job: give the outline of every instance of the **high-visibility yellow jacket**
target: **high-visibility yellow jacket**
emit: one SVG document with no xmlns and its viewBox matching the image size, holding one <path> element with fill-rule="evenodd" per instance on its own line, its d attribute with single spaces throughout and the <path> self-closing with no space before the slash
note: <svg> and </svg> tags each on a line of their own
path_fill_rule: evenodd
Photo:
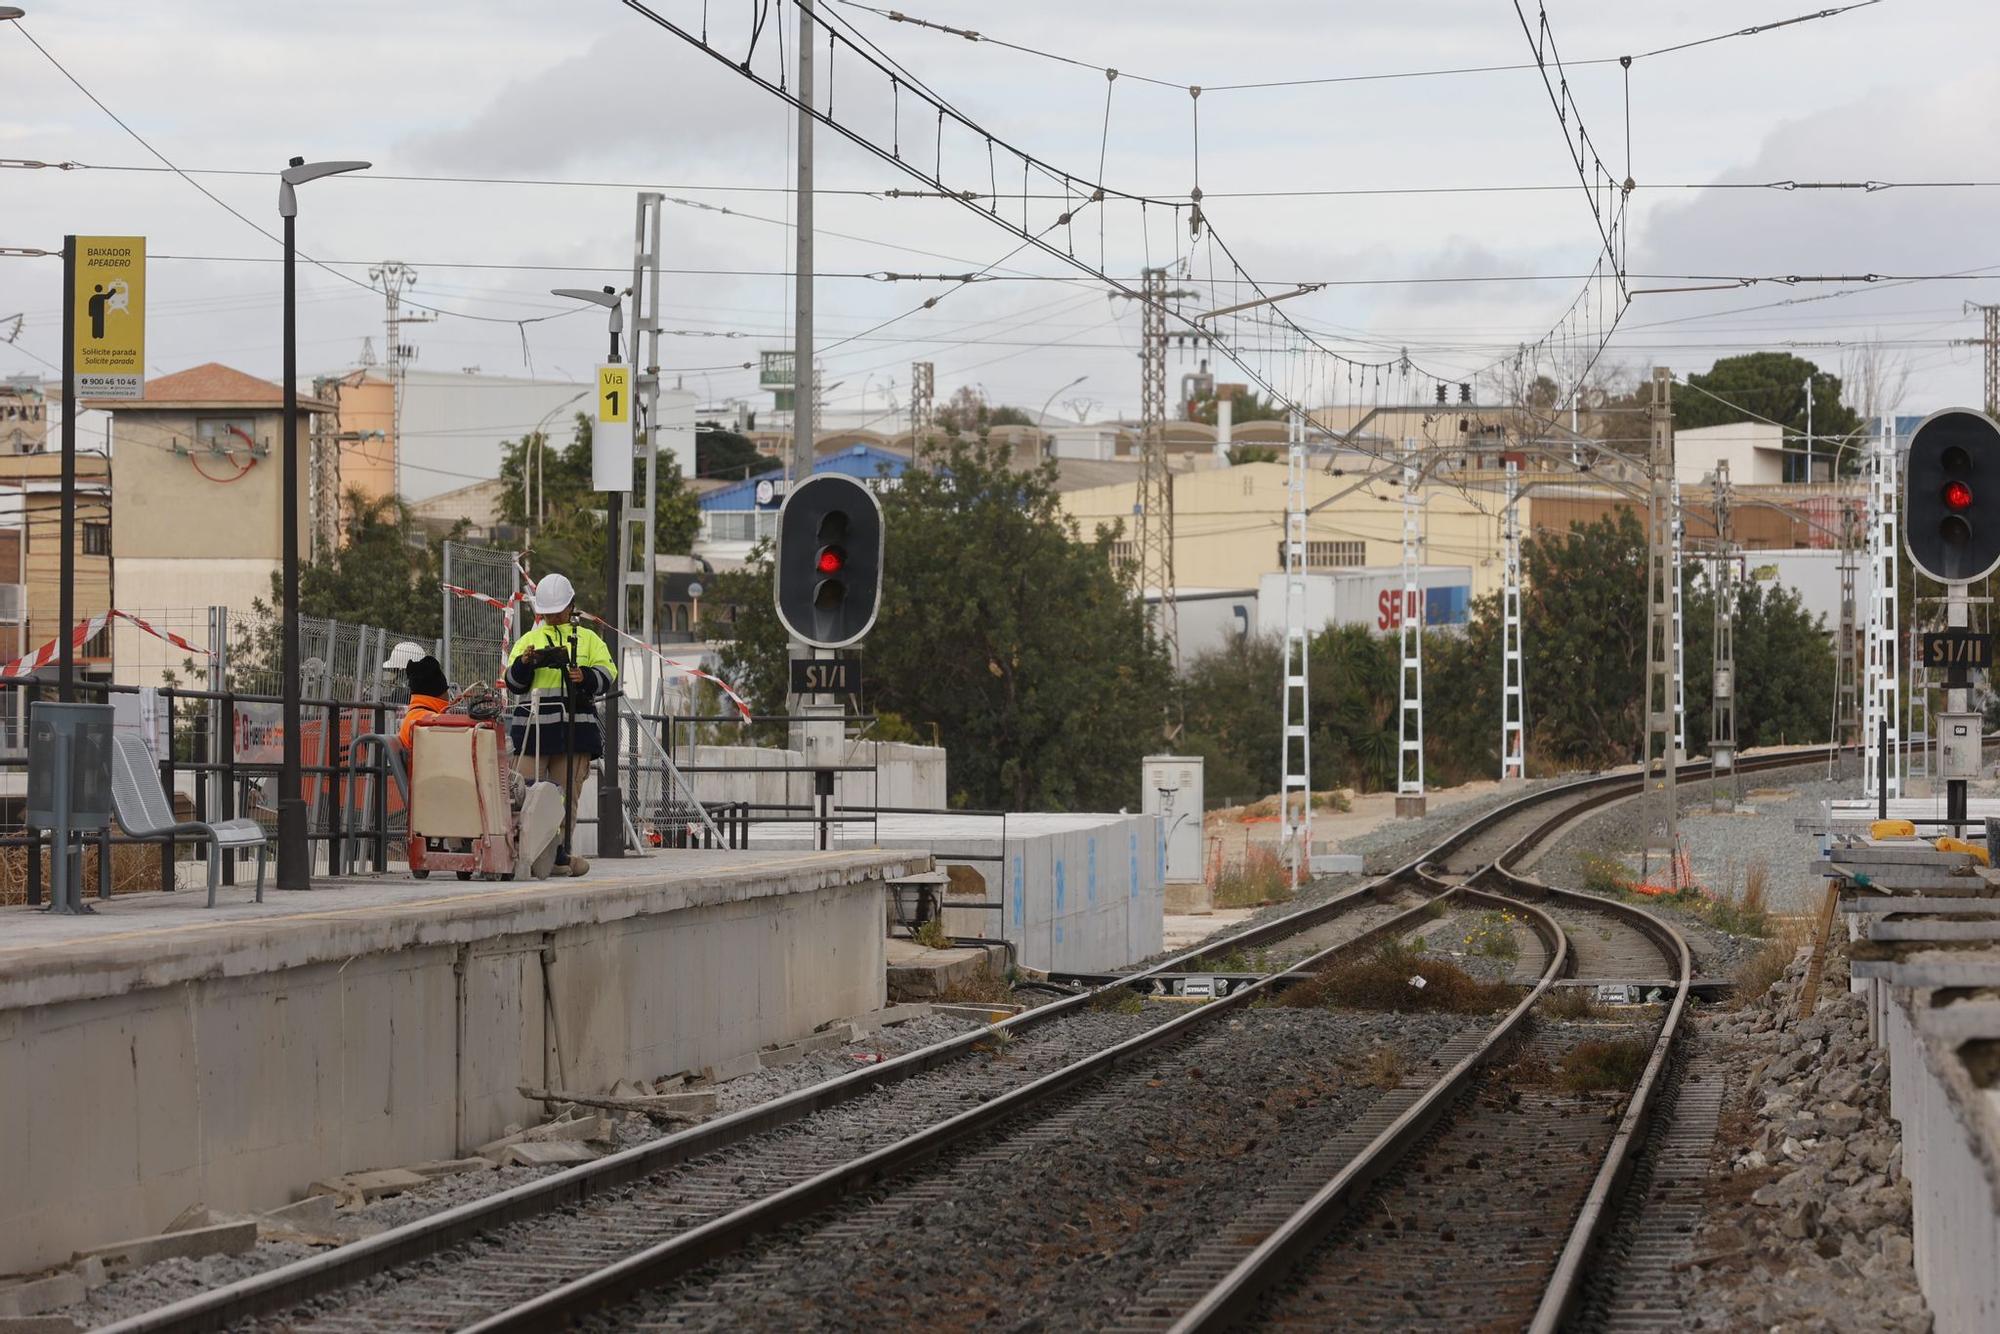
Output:
<svg viewBox="0 0 2000 1334">
<path fill-rule="evenodd" d="M 573 622 L 560 626 L 545 621 L 538 623 L 515 643 L 509 652 L 505 683 L 513 692 L 530 696 L 515 706 L 511 734 L 516 755 L 567 753 L 602 754 L 602 740 L 593 700 L 609 692 L 617 675 L 616 663 L 604 640 L 593 629 Z M 523 659 L 527 653 L 552 647 L 568 649 L 569 661 L 583 671 L 584 680 L 579 687 L 569 682 L 562 667 L 530 667 Z"/>
</svg>

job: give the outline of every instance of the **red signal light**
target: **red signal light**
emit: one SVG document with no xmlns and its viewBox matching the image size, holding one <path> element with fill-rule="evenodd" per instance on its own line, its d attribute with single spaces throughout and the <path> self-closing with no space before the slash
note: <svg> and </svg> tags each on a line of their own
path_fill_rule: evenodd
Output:
<svg viewBox="0 0 2000 1334">
<path fill-rule="evenodd" d="M 1962 511 L 1970 508 L 1973 502 L 1973 494 L 1971 488 L 1963 481 L 1954 480 L 1947 483 L 1943 492 L 1943 498 L 1947 507 L 1955 511 Z"/>
<path fill-rule="evenodd" d="M 816 563 L 816 568 L 820 573 L 829 575 L 837 573 L 843 569 L 845 564 L 844 554 L 837 547 L 827 547 L 819 553 Z M 1967 503 L 1969 503 L 1969 492 L 1967 492 Z"/>
</svg>

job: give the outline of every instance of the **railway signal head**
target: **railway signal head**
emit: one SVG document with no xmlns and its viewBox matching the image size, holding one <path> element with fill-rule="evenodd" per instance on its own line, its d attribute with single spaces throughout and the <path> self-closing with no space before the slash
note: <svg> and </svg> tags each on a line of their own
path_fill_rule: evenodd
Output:
<svg viewBox="0 0 2000 1334">
<path fill-rule="evenodd" d="M 1984 414 L 1970 409 L 1947 409 L 1932 414 L 1920 424 L 1910 442 L 1904 485 L 1904 533 L 1910 559 L 1921 572 L 1942 583 L 1977 581 L 2000 565 L 2000 428 Z"/>
<path fill-rule="evenodd" d="M 775 563 L 775 597 L 778 616 L 792 637 L 817 648 L 837 648 L 852 645 L 864 637 L 875 621 L 880 599 L 884 535 L 881 509 L 872 491 L 855 479 L 839 474 L 819 474 L 792 488 L 780 510 Z"/>
</svg>

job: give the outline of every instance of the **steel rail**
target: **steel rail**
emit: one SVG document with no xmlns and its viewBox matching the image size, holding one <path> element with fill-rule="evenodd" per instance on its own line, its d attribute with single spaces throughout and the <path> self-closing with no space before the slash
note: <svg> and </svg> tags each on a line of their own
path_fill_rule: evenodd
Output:
<svg viewBox="0 0 2000 1334">
<path fill-rule="evenodd" d="M 1266 1288 L 1305 1259 L 1360 1201 L 1369 1187 L 1394 1168 L 1459 1099 L 1481 1067 L 1506 1045 L 1541 998 L 1570 965 L 1568 940 L 1560 925 L 1534 906 L 1462 885 L 1450 885 L 1422 872 L 1423 877 L 1466 899 L 1523 911 L 1548 948 L 1549 958 L 1541 976 L 1529 993 L 1493 1027 L 1477 1048 L 1454 1065 L 1289 1218 L 1270 1234 L 1170 1327 L 1171 1334 L 1229 1329 L 1249 1319 Z"/>
<path fill-rule="evenodd" d="M 1529 852 L 1586 811 L 1620 800 L 1643 787 L 1637 774 L 1582 781 L 1546 791 L 1560 795 L 1593 788 L 1583 801 L 1565 805 L 1513 842 L 1490 863 L 1467 878 L 1462 894 L 1543 916 L 1533 902 L 1543 900 L 1621 917 L 1660 948 L 1676 969 L 1677 982 L 1668 1015 L 1554 1271 L 1532 1327 L 1538 1334 L 1552 1334 L 1580 1294 L 1583 1268 L 1630 1174 L 1657 1102 L 1656 1094 L 1684 1012 L 1692 978 L 1692 954 L 1683 936 L 1669 924 L 1642 909 L 1544 884 L 1511 869 Z M 1542 981 L 1479 1048 L 1451 1070 L 1171 1326 L 1172 1334 L 1228 1329 L 1251 1319 L 1264 1292 L 1303 1262 L 1360 1202 L 1367 1188 L 1397 1166 L 1460 1095 L 1493 1049 L 1511 1033 L 1552 983 L 1574 963 L 1566 950 L 1552 959 Z M 1454 840 L 1458 848 L 1501 821 L 1487 818 Z M 1802 762 L 1793 755 L 1757 756 L 1756 769 Z M 1413 874 L 1436 885 L 1448 884 L 1420 864 Z M 1469 888 L 1482 881 L 1496 882 L 1506 893 L 1489 893 Z M 1501 808 L 1507 817 L 1519 813 L 1524 803 Z M 1682 765 L 1677 776 L 1708 765 Z"/>
<path fill-rule="evenodd" d="M 1157 974 L 1189 970 L 1217 951 L 1271 943 L 1320 925 L 1414 877 L 1422 864 L 1449 855 L 1480 833 L 1530 807 L 1590 789 L 1607 789 L 1591 806 L 1614 800 L 1641 786 L 1635 772 L 1594 776 L 1530 792 L 1470 821 L 1409 862 L 1352 890 L 1221 941 L 1200 945 L 1097 988 L 680 1132 L 393 1228 L 389 1231 L 102 1326 L 101 1334 L 180 1334 L 221 1328 L 238 1321 L 282 1311 L 394 1268 L 430 1257 L 502 1226 L 565 1209 L 689 1161 L 803 1119 L 867 1093 L 941 1067 L 1002 1032 L 1019 1035 L 1079 1011 L 1104 989 L 1129 986 Z M 1818 746 L 1738 760 L 1739 770 L 1784 767 L 1825 759 L 1829 748 Z M 1322 955 L 1377 939 L 1406 913 Z M 1678 777 L 1697 781 L 1708 769 L 1706 761 L 1681 765 Z M 1551 822 L 1568 822 L 1582 807 L 1569 807 Z M 1235 997 L 1262 992 L 1262 982 L 1235 992 Z M 1268 980 L 1298 976 L 1297 966 Z"/>
<path fill-rule="evenodd" d="M 843 1197 L 928 1160 L 961 1141 L 1061 1095 L 1171 1041 L 1214 1023 L 1274 989 L 1275 974 L 1160 1025 L 840 1166 L 640 1251 L 516 1306 L 466 1327 L 462 1334 L 496 1334 L 558 1327 L 577 1317 L 666 1284 L 699 1265 L 738 1250 L 761 1235 L 813 1215 Z M 1539 984 L 1480 1050 L 1482 1055 L 1511 1028 L 1558 975 L 1567 951 L 1562 928 L 1539 909 L 1527 909 L 1550 945 L 1551 962 Z M 1330 946 L 1302 963 L 1301 970 L 1313 972 L 1343 955 L 1360 951 L 1386 929 L 1405 929 L 1429 918 L 1435 899 L 1412 907 L 1368 934 Z M 1446 889 L 1481 902 L 1507 903 L 1498 896 L 1454 886 Z M 1476 1063 L 1471 1056 L 1460 1067 Z"/>
</svg>

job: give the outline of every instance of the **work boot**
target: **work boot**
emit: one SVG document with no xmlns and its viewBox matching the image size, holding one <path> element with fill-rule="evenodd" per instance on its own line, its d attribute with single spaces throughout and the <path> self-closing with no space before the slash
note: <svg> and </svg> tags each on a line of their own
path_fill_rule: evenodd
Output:
<svg viewBox="0 0 2000 1334">
<path fill-rule="evenodd" d="M 573 877 L 580 877 L 587 873 L 589 866 L 588 860 L 582 856 L 572 853 L 566 864 L 567 873 Z"/>
</svg>

